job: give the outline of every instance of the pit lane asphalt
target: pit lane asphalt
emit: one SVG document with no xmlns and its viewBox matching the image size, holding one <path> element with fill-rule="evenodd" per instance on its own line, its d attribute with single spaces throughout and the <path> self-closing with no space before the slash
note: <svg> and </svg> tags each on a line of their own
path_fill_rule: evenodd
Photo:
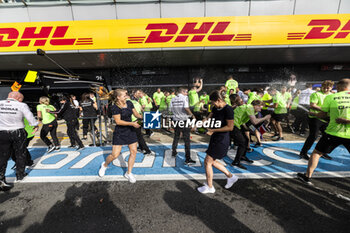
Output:
<svg viewBox="0 0 350 233">
<path fill-rule="evenodd" d="M 241 179 L 229 190 L 224 190 L 225 180 L 215 180 L 216 193 L 208 195 L 199 194 L 196 189 L 204 180 L 166 181 L 139 181 L 134 184 L 126 182 L 51 183 L 16 183 L 12 190 L 0 193 L 0 233 L 11 232 L 76 232 L 92 233 L 99 232 L 272 232 L 349 232 L 350 226 L 350 178 L 323 178 L 313 180 L 314 186 L 309 186 L 296 179 Z"/>
</svg>

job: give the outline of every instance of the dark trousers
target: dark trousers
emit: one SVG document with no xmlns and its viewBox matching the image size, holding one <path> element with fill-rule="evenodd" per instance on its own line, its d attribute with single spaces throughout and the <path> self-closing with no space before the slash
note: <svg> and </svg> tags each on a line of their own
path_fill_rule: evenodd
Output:
<svg viewBox="0 0 350 233">
<path fill-rule="evenodd" d="M 301 151 L 301 154 L 307 154 L 307 153 L 317 138 L 321 129 L 322 134 L 323 133 L 327 126 L 327 123 L 323 122 L 316 118 L 310 118 L 308 119 L 309 125 L 309 133 L 308 138 L 307 138 Z"/>
<path fill-rule="evenodd" d="M 89 130 L 89 126 L 92 131 L 93 128 L 96 132 L 97 128 L 95 124 L 96 120 L 97 119 L 84 119 L 82 120 L 83 126 L 83 135 L 86 136 Z"/>
<path fill-rule="evenodd" d="M 139 147 L 141 150 L 145 150 L 147 154 L 148 153 L 150 153 L 151 152 L 144 139 L 142 133 L 142 129 L 141 127 L 139 128 L 134 128 L 135 131 L 137 136 Z"/>
<path fill-rule="evenodd" d="M 66 121 L 67 127 L 67 133 L 70 140 L 71 145 L 75 145 L 77 144 L 81 147 L 83 147 L 83 144 L 80 139 L 77 133 L 76 128 L 77 123 L 78 125 L 78 120 L 76 119 L 72 119 L 74 120 Z"/>
<path fill-rule="evenodd" d="M 152 132 L 150 129 L 145 129 L 146 135 L 150 136 Z"/>
<path fill-rule="evenodd" d="M 180 134 L 182 131 L 184 141 L 185 143 L 185 153 L 186 159 L 190 159 L 191 158 L 190 155 L 190 128 L 181 128 L 178 126 L 176 126 L 175 129 L 175 133 L 173 141 L 172 148 L 173 153 L 176 153 L 177 148 L 179 139 L 180 138 Z"/>
<path fill-rule="evenodd" d="M 26 142 L 27 134 L 24 129 L 17 129 L 19 130 L 5 131 L 0 131 L 0 180 L 4 180 L 8 160 L 11 156 L 11 152 L 13 152 L 16 159 L 16 176 L 23 176 L 25 171 L 26 153 L 25 154 L 26 146 Z"/>
<path fill-rule="evenodd" d="M 54 121 L 48 124 L 44 124 L 42 128 L 40 133 L 40 137 L 44 142 L 47 146 L 48 146 L 52 145 L 52 143 L 47 137 L 47 136 L 50 131 L 50 134 L 53 140 L 53 142 L 55 146 L 59 146 L 60 145 L 57 137 L 57 129 L 58 125 L 56 120 L 54 120 Z"/>
<path fill-rule="evenodd" d="M 34 137 L 30 137 L 32 138 L 27 138 L 25 142 L 25 154 L 26 160 L 25 164 L 26 166 L 28 165 L 32 165 L 33 163 L 30 153 L 27 147 L 28 147 L 30 142 Z M 16 156 L 13 151 L 12 149 L 11 152 L 11 156 L 12 160 L 16 163 Z"/>
<path fill-rule="evenodd" d="M 234 142 L 238 147 L 237 151 L 236 156 L 233 162 L 236 163 L 240 163 L 241 159 L 241 158 L 246 156 L 247 149 L 249 145 L 248 146 L 249 141 L 247 135 L 246 137 L 245 131 L 243 128 L 239 129 L 235 126 L 233 132 Z"/>
<path fill-rule="evenodd" d="M 308 112 L 304 110 L 303 109 L 298 107 L 298 108 L 295 113 L 296 118 L 292 126 L 296 130 L 294 131 L 298 131 L 300 127 L 300 133 L 305 133 L 308 122 Z M 308 109 L 308 106 L 306 105 L 304 105 L 302 106 Z"/>
</svg>

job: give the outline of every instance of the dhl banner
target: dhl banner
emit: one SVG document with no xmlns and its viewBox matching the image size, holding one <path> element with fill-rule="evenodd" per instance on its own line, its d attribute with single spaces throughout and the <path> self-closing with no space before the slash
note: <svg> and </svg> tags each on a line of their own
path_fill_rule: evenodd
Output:
<svg viewBox="0 0 350 233">
<path fill-rule="evenodd" d="M 49 51 L 62 50 L 98 50 L 140 48 L 198 47 L 233 46 L 290 45 L 325 44 L 348 44 L 350 40 L 350 14 L 329 14 L 325 15 L 297 15 L 275 16 L 252 16 L 218 17 L 182 18 L 104 20 L 78 21 L 34 22 L 26 23 L 0 23 L 0 52 L 15 52 L 34 51 L 39 48 Z"/>
</svg>

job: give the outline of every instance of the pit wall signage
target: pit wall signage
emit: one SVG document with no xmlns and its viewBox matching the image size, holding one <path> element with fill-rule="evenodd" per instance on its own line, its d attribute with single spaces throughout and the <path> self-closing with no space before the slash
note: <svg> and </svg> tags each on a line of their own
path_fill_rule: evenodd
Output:
<svg viewBox="0 0 350 233">
<path fill-rule="evenodd" d="M 124 49 L 137 48 L 159 48 L 184 47 L 245 46 L 272 45 L 296 45 L 319 44 L 347 44 L 350 40 L 350 14 L 326 14 L 324 15 L 296 15 L 274 16 L 248 16 L 226 17 L 210 17 L 143 19 L 106 20 L 74 21 L 35 22 L 13 23 L 0 23 L 0 52 L 19 52 L 34 51 L 38 48 L 51 51 L 66 50 Z"/>
</svg>

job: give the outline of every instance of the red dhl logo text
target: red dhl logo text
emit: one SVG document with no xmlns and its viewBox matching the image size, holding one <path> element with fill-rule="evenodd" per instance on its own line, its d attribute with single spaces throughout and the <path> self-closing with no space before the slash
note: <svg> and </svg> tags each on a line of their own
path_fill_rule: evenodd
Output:
<svg viewBox="0 0 350 233">
<path fill-rule="evenodd" d="M 225 34 L 225 30 L 226 30 L 230 23 L 231 22 L 217 22 L 215 25 L 215 22 L 204 22 L 198 26 L 199 22 L 187 22 L 179 31 L 179 26 L 174 23 L 148 24 L 145 30 L 151 30 L 147 38 L 145 36 L 135 37 L 128 37 L 128 44 L 145 43 L 164 43 L 169 42 L 174 39 L 174 43 L 191 42 L 201 42 L 205 40 L 212 42 L 233 41 L 251 41 L 252 37 L 252 34 Z"/>
<path fill-rule="evenodd" d="M 38 46 L 45 46 L 49 40 L 50 45 L 54 46 L 75 45 L 92 45 L 93 43 L 92 38 L 65 38 L 66 33 L 68 30 L 69 26 L 58 26 L 54 28 L 53 26 L 46 26 L 44 27 L 26 27 L 21 36 L 17 28 L 0 28 L 0 47 L 10 47 L 15 46 L 19 47 Z"/>
<path fill-rule="evenodd" d="M 331 37 L 334 36 L 334 39 L 344 39 L 349 35 L 350 31 L 350 19 L 342 28 L 341 26 L 342 24 L 340 20 L 336 19 L 314 19 L 309 22 L 308 26 L 312 26 L 311 30 L 308 32 L 292 33 L 288 33 L 287 38 L 287 40 L 298 40 L 305 39 L 303 40 L 316 39 L 326 39 Z"/>
</svg>

